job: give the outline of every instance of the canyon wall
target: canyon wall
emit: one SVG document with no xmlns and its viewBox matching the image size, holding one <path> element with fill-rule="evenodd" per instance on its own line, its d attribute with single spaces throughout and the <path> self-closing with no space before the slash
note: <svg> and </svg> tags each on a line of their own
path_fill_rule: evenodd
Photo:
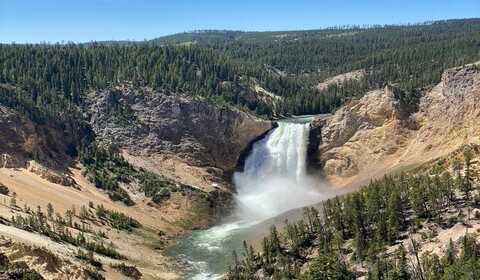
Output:
<svg viewBox="0 0 480 280">
<path fill-rule="evenodd" d="M 322 169 L 325 176 L 335 185 L 343 185 L 353 181 L 424 162 L 455 150 L 467 143 L 479 143 L 480 127 L 478 120 L 480 116 L 480 71 L 477 63 L 445 70 L 440 83 L 416 100 L 393 86 L 371 91 L 358 100 L 354 100 L 328 117 L 317 118 L 312 124 L 312 142 L 318 143 L 316 150 L 311 151 L 311 161 Z"/>
<path fill-rule="evenodd" d="M 195 185 L 206 185 L 200 181 L 189 177 L 203 177 L 208 184 L 216 178 L 223 177 L 234 172 L 243 152 L 249 147 L 250 143 L 267 132 L 275 125 L 271 122 L 259 119 L 239 110 L 227 107 L 222 107 L 204 99 L 175 95 L 170 95 L 164 92 L 159 92 L 146 88 L 136 88 L 129 86 L 118 86 L 118 87 L 90 94 L 88 101 L 88 118 L 98 136 L 117 145 L 128 154 L 127 158 L 147 168 L 154 169 L 162 173 L 187 181 Z"/>
</svg>

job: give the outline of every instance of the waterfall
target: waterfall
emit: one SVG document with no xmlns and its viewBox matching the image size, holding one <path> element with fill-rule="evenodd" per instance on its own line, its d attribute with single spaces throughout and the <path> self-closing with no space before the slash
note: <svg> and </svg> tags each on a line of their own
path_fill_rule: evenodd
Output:
<svg viewBox="0 0 480 280">
<path fill-rule="evenodd" d="M 314 186 L 318 183 L 306 174 L 306 163 L 309 128 L 309 123 L 302 123 L 285 122 L 279 122 L 279 126 L 273 130 L 263 139 L 254 144 L 251 152 L 246 159 L 243 172 L 234 173 L 234 182 L 237 188 L 237 211 L 234 221 L 216 226 L 209 229 L 195 232 L 183 238 L 174 247 L 169 249 L 170 254 L 174 255 L 190 265 L 191 271 L 183 279 L 217 279 L 224 273 L 233 249 L 239 252 L 242 250 L 242 241 L 256 237 L 259 233 L 254 225 L 292 209 L 313 204 L 322 200 L 322 196 Z"/>
<path fill-rule="evenodd" d="M 238 192 L 236 197 L 240 219 L 252 222 L 259 222 L 277 215 L 289 210 L 318 202 L 321 198 L 320 194 L 313 187 L 314 182 L 306 173 L 306 162 L 309 131 L 309 123 L 301 123 L 279 122 L 278 128 L 274 129 L 263 139 L 254 144 L 251 154 L 247 157 L 243 172 L 237 172 L 234 176 L 234 181 Z"/>
</svg>

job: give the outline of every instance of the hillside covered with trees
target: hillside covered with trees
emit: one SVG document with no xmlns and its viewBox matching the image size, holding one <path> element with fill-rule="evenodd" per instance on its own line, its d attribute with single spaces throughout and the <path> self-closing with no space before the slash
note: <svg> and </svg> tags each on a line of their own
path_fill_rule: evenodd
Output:
<svg viewBox="0 0 480 280">
<path fill-rule="evenodd" d="M 281 230 L 272 225 L 269 235 L 263 239 L 260 252 L 256 253 L 253 248 L 244 244 L 245 250 L 241 256 L 234 252 L 228 273 L 228 279 L 359 279 L 387 279 L 391 280 L 416 279 L 430 280 L 445 279 L 478 279 L 480 271 L 479 252 L 479 245 L 476 238 L 480 219 L 480 194 L 478 188 L 478 146 L 473 145 L 407 173 L 401 173 L 373 181 L 356 192 L 324 201 L 320 211 L 314 208 L 303 209 L 304 218 L 296 222 L 285 221 L 285 226 Z M 439 243 L 439 233 L 460 226 L 465 227 L 462 238 L 458 235 L 450 235 L 450 242 Z M 436 253 L 422 248 L 430 243 L 444 246 L 444 250 Z M 453 243 L 452 238 L 458 239 Z"/>
<path fill-rule="evenodd" d="M 438 82 L 443 69 L 480 60 L 480 19 L 469 19 L 432 22 L 414 25 L 389 26 L 341 27 L 310 31 L 268 32 L 207 31 L 174 35 L 145 42 L 72 44 L 0 45 L 0 83 L 14 86 L 1 99 L 23 99 L 6 104 L 30 102 L 45 111 L 56 111 L 83 106 L 86 92 L 103 89 L 122 83 L 132 83 L 139 86 L 146 86 L 176 94 L 182 94 L 205 97 L 216 103 L 240 108 L 260 115 L 328 113 L 352 98 L 359 97 L 368 90 L 394 83 L 413 95 L 416 89 L 428 87 Z M 330 77 L 357 70 L 363 70 L 368 74 L 360 79 L 333 84 L 322 90 L 315 89 L 314 85 Z M 281 97 L 279 105 L 260 98 L 251 98 L 245 92 L 257 85 Z M 18 97 L 20 89 L 29 94 Z"/>
</svg>

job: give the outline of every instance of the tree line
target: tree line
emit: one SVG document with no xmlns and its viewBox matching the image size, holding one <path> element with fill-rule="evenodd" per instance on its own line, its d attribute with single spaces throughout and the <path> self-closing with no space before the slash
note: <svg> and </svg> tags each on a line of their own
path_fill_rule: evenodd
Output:
<svg viewBox="0 0 480 280">
<path fill-rule="evenodd" d="M 441 72 L 447 68 L 475 61 L 480 59 L 480 19 L 433 22 L 425 25 L 391 26 L 368 28 L 334 29 L 288 32 L 205 32 L 176 35 L 196 40 L 191 44 L 174 44 L 175 40 L 159 40 L 126 44 L 116 43 L 63 44 L 9 45 L 0 45 L 0 82 L 11 86 L 10 90 L 1 92 L 4 99 L 12 99 L 19 88 L 28 93 L 6 103 L 18 107 L 21 103 L 48 111 L 60 111 L 85 106 L 85 97 L 87 93 L 124 83 L 131 83 L 138 86 L 148 86 L 168 93 L 201 96 L 221 105 L 235 106 L 258 115 L 328 113 L 349 100 L 360 96 L 368 90 L 394 84 L 407 91 L 431 86 L 439 81 Z M 363 69 L 370 73 L 358 81 L 335 84 L 321 91 L 314 88 L 315 84 L 335 75 Z M 276 106 L 262 98 L 251 98 L 245 92 L 254 85 L 259 85 L 281 97 Z M 280 70 L 284 75 L 267 71 L 266 66 Z"/>
</svg>

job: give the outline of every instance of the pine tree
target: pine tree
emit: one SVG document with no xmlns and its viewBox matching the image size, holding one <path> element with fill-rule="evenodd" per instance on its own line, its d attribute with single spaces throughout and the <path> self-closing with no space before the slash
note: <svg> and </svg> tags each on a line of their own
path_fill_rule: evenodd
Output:
<svg viewBox="0 0 480 280">
<path fill-rule="evenodd" d="M 53 207 L 51 203 L 48 203 L 47 206 L 47 217 L 49 221 L 53 221 L 53 215 L 54 211 Z"/>
<path fill-rule="evenodd" d="M 10 207 L 12 208 L 16 208 L 17 206 L 17 196 L 16 192 L 13 192 L 11 198 L 10 203 Z"/>
</svg>

